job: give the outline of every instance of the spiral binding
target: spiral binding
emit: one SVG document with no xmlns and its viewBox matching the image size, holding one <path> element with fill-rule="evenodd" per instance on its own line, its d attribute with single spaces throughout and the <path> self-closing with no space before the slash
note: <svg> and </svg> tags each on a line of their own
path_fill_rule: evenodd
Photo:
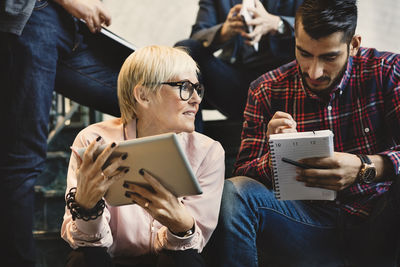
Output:
<svg viewBox="0 0 400 267">
<path fill-rule="evenodd" d="M 273 169 L 273 186 L 275 198 L 279 200 L 281 199 L 280 192 L 279 182 L 278 177 L 276 161 L 274 149 L 274 142 L 272 141 L 269 142 L 270 152 L 270 156 Z"/>
</svg>

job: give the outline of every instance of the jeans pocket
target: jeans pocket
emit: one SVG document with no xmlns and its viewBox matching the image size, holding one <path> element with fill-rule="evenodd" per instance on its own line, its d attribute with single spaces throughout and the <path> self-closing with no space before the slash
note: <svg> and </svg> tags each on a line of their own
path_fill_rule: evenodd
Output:
<svg viewBox="0 0 400 267">
<path fill-rule="evenodd" d="M 39 10 L 46 7 L 48 5 L 48 1 L 46 0 L 37 0 L 34 7 L 34 10 Z"/>
</svg>

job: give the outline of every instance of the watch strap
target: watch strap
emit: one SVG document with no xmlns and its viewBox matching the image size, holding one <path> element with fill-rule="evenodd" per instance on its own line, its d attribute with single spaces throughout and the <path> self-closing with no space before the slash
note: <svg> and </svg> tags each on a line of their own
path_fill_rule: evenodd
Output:
<svg viewBox="0 0 400 267">
<path fill-rule="evenodd" d="M 357 155 L 360 159 L 363 164 L 370 164 L 372 163 L 368 156 L 363 154 L 357 154 Z"/>
<path fill-rule="evenodd" d="M 282 34 L 284 34 L 286 30 L 286 26 L 284 21 L 281 19 L 280 18 L 280 22 L 278 24 L 278 28 L 277 30 L 278 34 L 284 35 Z"/>
<path fill-rule="evenodd" d="M 190 229 L 184 232 L 174 233 L 173 234 L 179 237 L 183 238 L 191 236 L 195 231 L 195 224 L 192 225 L 194 226 Z"/>
</svg>

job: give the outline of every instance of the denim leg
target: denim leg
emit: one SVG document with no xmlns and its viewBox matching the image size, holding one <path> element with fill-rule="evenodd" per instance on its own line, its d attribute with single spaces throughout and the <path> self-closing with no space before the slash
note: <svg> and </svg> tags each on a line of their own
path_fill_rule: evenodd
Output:
<svg viewBox="0 0 400 267">
<path fill-rule="evenodd" d="M 213 266 L 341 266 L 396 266 L 399 250 L 399 207 L 400 183 L 396 182 L 389 192 L 379 200 L 373 213 L 368 219 L 361 219 L 344 215 L 339 206 L 325 202 L 293 201 L 277 201 L 272 192 L 255 180 L 245 177 L 235 177 L 225 181 L 218 226 L 206 250 L 208 262 L 212 262 Z"/>
<path fill-rule="evenodd" d="M 102 112 L 110 114 L 114 116 L 120 116 L 120 113 L 117 96 L 117 82 L 119 71 L 124 61 L 132 51 L 121 49 L 120 45 L 116 43 L 101 43 L 102 39 L 98 36 L 91 34 L 85 27 L 75 37 L 78 47 L 73 51 L 69 51 L 60 55 L 55 84 L 55 88 L 57 92 L 79 103 L 96 109 Z M 86 25 L 80 25 L 86 27 Z"/>
<path fill-rule="evenodd" d="M 49 113 L 55 82 L 60 86 L 60 91 L 66 94 L 70 90 L 74 99 L 90 105 L 115 115 L 119 114 L 116 98 L 116 78 L 119 69 L 115 66 L 122 63 L 121 59 L 105 71 L 101 72 L 101 66 L 108 64 L 108 60 L 101 60 L 102 64 L 97 64 L 94 60 L 97 54 L 81 43 L 78 49 L 73 51 L 77 38 L 75 23 L 72 17 L 55 2 L 37 1 L 35 8 L 21 36 L 0 32 L 0 80 L 2 92 L 0 99 L 0 123 L 3 127 L 0 140 L 1 151 L 0 156 L 0 203 L 7 208 L 3 209 L 3 218 L 0 233 L 2 240 L 1 258 L 6 260 L 6 266 L 33 266 L 35 257 L 32 233 L 33 222 L 34 192 L 33 188 L 37 176 L 42 170 L 46 156 Z M 82 67 L 79 71 L 84 74 L 84 78 L 79 78 L 75 75 L 70 75 L 60 67 L 66 62 L 70 71 L 81 63 Z M 90 80 L 100 80 L 105 77 L 100 83 L 90 83 Z M 83 67 L 89 65 L 99 67 L 95 68 Z M 97 77 L 90 79 L 91 74 Z"/>
<path fill-rule="evenodd" d="M 400 180 L 400 176 L 397 176 L 389 191 L 379 198 L 375 204 L 374 209 L 368 220 L 360 222 L 352 218 L 347 218 L 347 223 L 344 234 L 348 252 L 346 256 L 348 262 L 353 266 L 400 266 Z"/>
<path fill-rule="evenodd" d="M 272 192 L 255 180 L 245 177 L 235 177 L 225 181 L 221 207 L 219 223 L 207 252 L 213 251 L 211 258 L 215 266 L 246 266 L 250 267 L 261 266 L 342 266 L 340 245 L 341 240 L 334 226 L 338 220 L 336 207 L 325 207 L 298 201 L 277 201 Z"/>
<path fill-rule="evenodd" d="M 218 58 L 214 57 L 213 52 L 203 46 L 199 41 L 189 39 L 178 42 L 175 46 L 181 46 L 186 47 L 193 58 L 199 65 L 206 91 L 205 92 L 205 100 L 229 118 L 236 119 L 242 119 L 244 107 L 246 102 L 248 89 L 251 82 L 264 72 L 264 70 L 247 69 L 239 66 L 227 63 Z"/>
<path fill-rule="evenodd" d="M 0 192 L 1 202 L 4 207 L 2 217 L 7 219 L 3 220 L 0 234 L 4 248 L 0 250 L 1 258 L 5 260 L 5 266 L 34 266 L 35 254 L 32 232 L 33 222 L 34 192 L 33 187 L 37 176 L 43 168 L 43 163 L 46 156 L 46 143 L 48 128 L 48 116 L 52 97 L 57 59 L 57 51 L 55 43 L 55 37 L 57 33 L 56 17 L 42 3 L 38 2 L 21 36 L 16 36 L 12 34 L 0 33 L 0 77 L 2 92 L 0 99 L 0 123 L 3 127 L 1 132 L 0 175 L 1 186 Z"/>
</svg>

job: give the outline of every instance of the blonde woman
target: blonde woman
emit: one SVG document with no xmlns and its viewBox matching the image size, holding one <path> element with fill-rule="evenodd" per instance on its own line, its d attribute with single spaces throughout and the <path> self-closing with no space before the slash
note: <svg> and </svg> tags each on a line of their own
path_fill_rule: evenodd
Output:
<svg viewBox="0 0 400 267">
<path fill-rule="evenodd" d="M 194 131 L 194 120 L 204 93 L 204 89 L 197 79 L 198 69 L 196 64 L 183 49 L 160 46 L 149 46 L 136 51 L 127 58 L 121 69 L 118 80 L 118 95 L 122 117 L 91 125 L 80 132 L 73 143 L 73 148 L 87 147 L 86 153 L 81 160 L 75 153 L 71 156 L 68 173 L 66 194 L 68 202 L 62 226 L 62 236 L 74 250 L 67 263 L 71 266 L 159 266 L 160 262 L 171 266 L 203 266 L 200 254 L 216 227 L 224 179 L 224 150 L 218 142 Z M 122 179 L 130 168 L 120 168 L 128 155 L 123 155 L 102 171 L 101 167 L 120 141 L 160 134 L 169 132 L 176 132 L 184 151 L 203 191 L 202 195 L 177 198 L 160 184 L 149 174 L 144 171 L 140 174 L 151 184 L 155 193 L 137 185 L 129 185 L 130 196 L 136 204 L 117 207 L 108 206 L 102 199 L 106 191 L 115 180 Z M 94 162 L 93 153 L 101 144 L 110 144 Z"/>
</svg>

